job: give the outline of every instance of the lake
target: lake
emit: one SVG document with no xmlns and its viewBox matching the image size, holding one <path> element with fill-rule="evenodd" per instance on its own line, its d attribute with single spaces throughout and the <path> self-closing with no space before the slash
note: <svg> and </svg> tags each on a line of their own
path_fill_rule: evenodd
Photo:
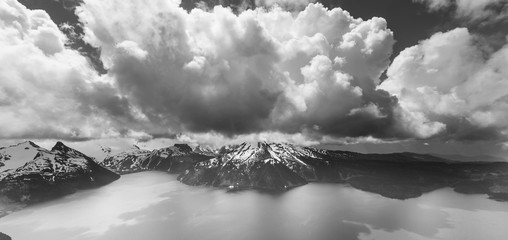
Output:
<svg viewBox="0 0 508 240">
<path fill-rule="evenodd" d="M 441 239 L 482 240 L 508 240 L 508 204 L 487 199 L 485 195 L 465 195 L 456 193 L 449 189 L 441 189 L 411 200 L 394 200 L 339 184 L 312 183 L 277 195 L 253 191 L 229 192 L 217 188 L 187 186 L 177 181 L 175 176 L 160 172 L 143 172 L 123 176 L 117 181 L 98 189 L 81 191 L 57 200 L 31 206 L 0 219 L 0 231 L 8 234 L 15 240 L 36 240 L 134 239 L 165 240 L 169 239 L 230 240 L 308 240 L 369 239 L 382 240 Z"/>
</svg>

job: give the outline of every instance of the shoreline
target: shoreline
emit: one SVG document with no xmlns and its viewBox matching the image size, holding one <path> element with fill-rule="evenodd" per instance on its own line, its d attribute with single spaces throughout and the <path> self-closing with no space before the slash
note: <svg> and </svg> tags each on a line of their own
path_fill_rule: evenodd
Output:
<svg viewBox="0 0 508 240">
<path fill-rule="evenodd" d="M 15 203 L 8 203 L 0 202 L 0 219 L 9 215 L 13 213 L 21 210 L 27 207 L 28 206 L 27 204 Z"/>
</svg>

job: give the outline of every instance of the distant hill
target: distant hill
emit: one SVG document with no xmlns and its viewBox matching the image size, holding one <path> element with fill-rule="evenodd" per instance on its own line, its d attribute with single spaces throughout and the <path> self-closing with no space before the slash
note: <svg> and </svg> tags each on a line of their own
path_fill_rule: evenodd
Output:
<svg viewBox="0 0 508 240">
<path fill-rule="evenodd" d="M 460 155 L 456 154 L 429 154 L 438 157 L 455 161 L 466 162 L 508 162 L 506 159 L 500 157 L 488 155 L 467 156 Z"/>
</svg>

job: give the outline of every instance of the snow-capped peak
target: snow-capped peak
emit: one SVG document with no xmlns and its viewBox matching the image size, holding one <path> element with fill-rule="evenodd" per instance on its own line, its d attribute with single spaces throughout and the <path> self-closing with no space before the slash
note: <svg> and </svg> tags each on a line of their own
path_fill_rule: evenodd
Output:
<svg viewBox="0 0 508 240">
<path fill-rule="evenodd" d="M 285 143 L 270 143 L 262 140 L 261 142 L 251 143 L 246 142 L 236 145 L 227 146 L 222 149 L 222 153 L 225 154 L 226 160 L 241 161 L 247 161 L 255 159 L 260 160 L 271 158 L 286 165 L 290 166 L 295 165 L 306 166 L 308 165 L 299 158 L 303 157 L 308 158 L 317 158 L 312 148 L 301 147 Z"/>
<path fill-rule="evenodd" d="M 38 152 L 43 149 L 36 144 L 30 141 L 27 141 L 20 143 L 6 147 L 0 148 L 0 172 L 1 172 L 18 168 L 22 166 L 28 162 L 34 159 Z"/>
<path fill-rule="evenodd" d="M 196 153 L 205 155 L 210 156 L 214 156 L 218 155 L 219 150 L 209 146 L 203 146 L 199 145 L 195 147 L 193 151 Z"/>
</svg>

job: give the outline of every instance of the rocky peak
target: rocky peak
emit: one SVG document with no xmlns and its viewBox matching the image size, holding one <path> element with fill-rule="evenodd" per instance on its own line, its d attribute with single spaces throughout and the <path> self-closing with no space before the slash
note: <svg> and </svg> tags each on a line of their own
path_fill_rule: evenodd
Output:
<svg viewBox="0 0 508 240">
<path fill-rule="evenodd" d="M 188 145 L 186 144 L 174 144 L 174 147 L 178 149 L 179 151 L 184 152 L 188 152 L 186 153 L 192 152 L 192 148 Z"/>
<path fill-rule="evenodd" d="M 52 151 L 57 151 L 65 153 L 66 152 L 70 150 L 72 148 L 67 147 L 65 144 L 60 141 L 58 141 L 53 147 L 51 150 Z"/>
<path fill-rule="evenodd" d="M 261 152 L 261 151 L 265 152 L 272 151 L 275 149 L 280 148 L 280 144 L 272 143 L 265 141 L 260 141 L 252 143 L 248 142 L 244 142 L 238 145 L 227 146 L 226 149 L 228 149 L 231 151 L 252 151 Z M 293 147 L 292 145 L 288 144 L 284 144 L 284 146 L 289 146 Z"/>
<path fill-rule="evenodd" d="M 101 149 L 101 151 L 108 155 L 111 154 L 112 150 L 111 147 L 106 147 L 99 145 L 99 146 Z"/>
<path fill-rule="evenodd" d="M 82 153 L 74 149 L 67 146 L 63 143 L 60 141 L 58 141 L 53 147 L 51 150 L 52 153 L 63 154 L 61 155 L 66 155 L 69 157 L 80 158 L 84 158 L 89 159 L 89 157 Z"/>
<path fill-rule="evenodd" d="M 205 155 L 210 156 L 214 156 L 218 155 L 218 149 L 212 148 L 214 147 L 206 146 L 201 146 L 199 145 L 195 147 L 193 151 L 196 153 Z"/>
<path fill-rule="evenodd" d="M 40 148 L 40 146 L 31 141 L 27 141 L 28 145 L 29 145 L 35 148 Z"/>
</svg>

